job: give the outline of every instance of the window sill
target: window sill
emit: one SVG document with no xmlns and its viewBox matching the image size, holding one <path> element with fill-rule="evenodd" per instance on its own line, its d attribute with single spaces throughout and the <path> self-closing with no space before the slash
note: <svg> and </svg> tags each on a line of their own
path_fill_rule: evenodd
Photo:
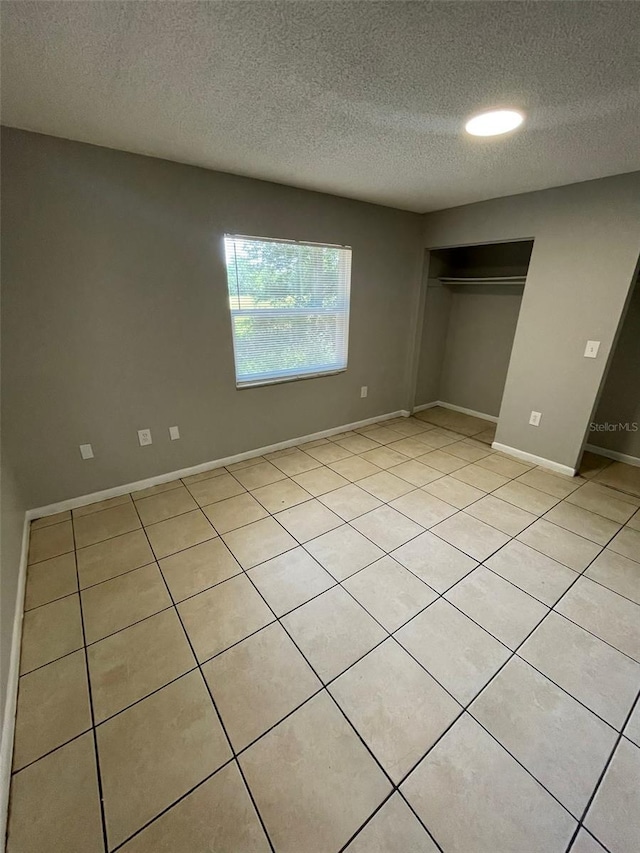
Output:
<svg viewBox="0 0 640 853">
<path fill-rule="evenodd" d="M 347 367 L 336 370 L 309 374 L 298 375 L 289 377 L 280 377 L 271 379 L 257 380 L 254 382 L 241 383 L 241 384 L 236 383 L 236 390 L 244 390 L 271 385 L 276 385 L 313 379 L 338 375 L 346 372 Z"/>
</svg>

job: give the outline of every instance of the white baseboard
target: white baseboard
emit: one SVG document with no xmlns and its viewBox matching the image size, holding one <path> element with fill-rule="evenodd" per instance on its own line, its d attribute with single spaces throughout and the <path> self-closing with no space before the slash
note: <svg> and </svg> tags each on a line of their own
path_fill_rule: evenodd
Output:
<svg viewBox="0 0 640 853">
<path fill-rule="evenodd" d="M 258 456 L 301 444 L 397 417 L 409 417 L 411 413 L 405 409 L 385 414 L 277 443 L 242 453 L 159 475 L 135 482 L 129 483 L 48 505 L 28 510 L 26 517 L 30 520 L 47 516 L 139 490 L 235 463 Z"/>
<path fill-rule="evenodd" d="M 575 476 L 577 469 L 556 462 L 497 442 L 493 442 L 491 446 L 494 450 L 502 452 L 516 458 L 547 469 L 553 472 L 569 476 Z"/>
<path fill-rule="evenodd" d="M 3 850 L 6 835 L 15 725 L 20 659 L 22 626 L 26 580 L 29 533 L 29 522 L 25 514 L 18 579 L 9 666 L 0 748 L 0 846 Z"/>
<path fill-rule="evenodd" d="M 441 405 L 438 401 L 435 401 L 430 403 L 418 405 L 413 407 L 413 414 L 422 411 Z"/>
<path fill-rule="evenodd" d="M 442 401 L 435 401 L 430 403 L 424 404 L 414 407 L 413 411 L 414 413 L 438 406 L 457 412 L 482 419 L 494 423 L 498 423 L 498 417 L 487 414 L 453 404 Z"/>
<path fill-rule="evenodd" d="M 595 454 L 603 456 L 610 459 L 628 464 L 633 466 L 640 467 L 640 458 L 626 454 L 600 447 L 595 445 L 587 444 L 584 449 Z"/>
<path fill-rule="evenodd" d="M 498 423 L 498 417 L 470 409 L 445 402 L 441 401 L 436 404 L 451 410 L 457 412 L 482 419 L 494 423 Z"/>
</svg>

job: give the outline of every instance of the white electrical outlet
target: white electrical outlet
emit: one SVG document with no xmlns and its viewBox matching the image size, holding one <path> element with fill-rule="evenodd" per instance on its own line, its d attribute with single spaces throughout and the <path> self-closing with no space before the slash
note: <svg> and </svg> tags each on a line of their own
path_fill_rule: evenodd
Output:
<svg viewBox="0 0 640 853">
<path fill-rule="evenodd" d="M 169 431 L 170 439 L 172 440 L 176 440 L 180 439 L 180 434 L 178 426 L 171 426 L 173 427 L 169 427 Z"/>
<path fill-rule="evenodd" d="M 140 446 L 152 445 L 152 438 L 150 429 L 143 429 L 138 431 L 138 438 Z"/>
<path fill-rule="evenodd" d="M 368 386 L 363 386 L 361 387 L 360 396 L 362 398 L 366 398 L 368 394 Z"/>
<path fill-rule="evenodd" d="M 536 427 L 540 425 L 541 417 L 541 412 L 531 411 L 529 422 L 530 425 L 536 426 Z"/>
<path fill-rule="evenodd" d="M 94 453 L 91 444 L 83 444 L 79 446 L 82 459 L 86 460 L 94 458 Z"/>
<path fill-rule="evenodd" d="M 587 341 L 586 347 L 584 353 L 584 357 L 589 358 L 596 358 L 598 354 L 600 343 L 600 341 Z"/>
</svg>

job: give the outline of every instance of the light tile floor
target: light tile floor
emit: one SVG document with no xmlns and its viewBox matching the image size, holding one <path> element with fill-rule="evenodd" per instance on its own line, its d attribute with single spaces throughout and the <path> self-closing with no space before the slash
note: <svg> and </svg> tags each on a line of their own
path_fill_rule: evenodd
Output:
<svg viewBox="0 0 640 853">
<path fill-rule="evenodd" d="M 106 853 L 267 853 L 566 853 L 636 853 L 640 848 L 640 505 L 636 475 L 597 457 L 586 457 L 583 477 L 565 478 L 491 451 L 493 428 L 484 421 L 438 408 L 409 419 L 396 419 L 36 521 L 32 524 L 7 850 L 11 853 Z"/>
</svg>

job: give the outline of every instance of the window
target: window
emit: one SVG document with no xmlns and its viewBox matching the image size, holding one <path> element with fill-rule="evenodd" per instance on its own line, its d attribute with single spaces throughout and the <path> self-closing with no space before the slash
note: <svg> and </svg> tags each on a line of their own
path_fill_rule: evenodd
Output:
<svg viewBox="0 0 640 853">
<path fill-rule="evenodd" d="M 225 235 L 225 246 L 230 308 L 233 335 L 237 388 L 332 373 L 347 369 L 351 248 L 345 247 Z"/>
</svg>

